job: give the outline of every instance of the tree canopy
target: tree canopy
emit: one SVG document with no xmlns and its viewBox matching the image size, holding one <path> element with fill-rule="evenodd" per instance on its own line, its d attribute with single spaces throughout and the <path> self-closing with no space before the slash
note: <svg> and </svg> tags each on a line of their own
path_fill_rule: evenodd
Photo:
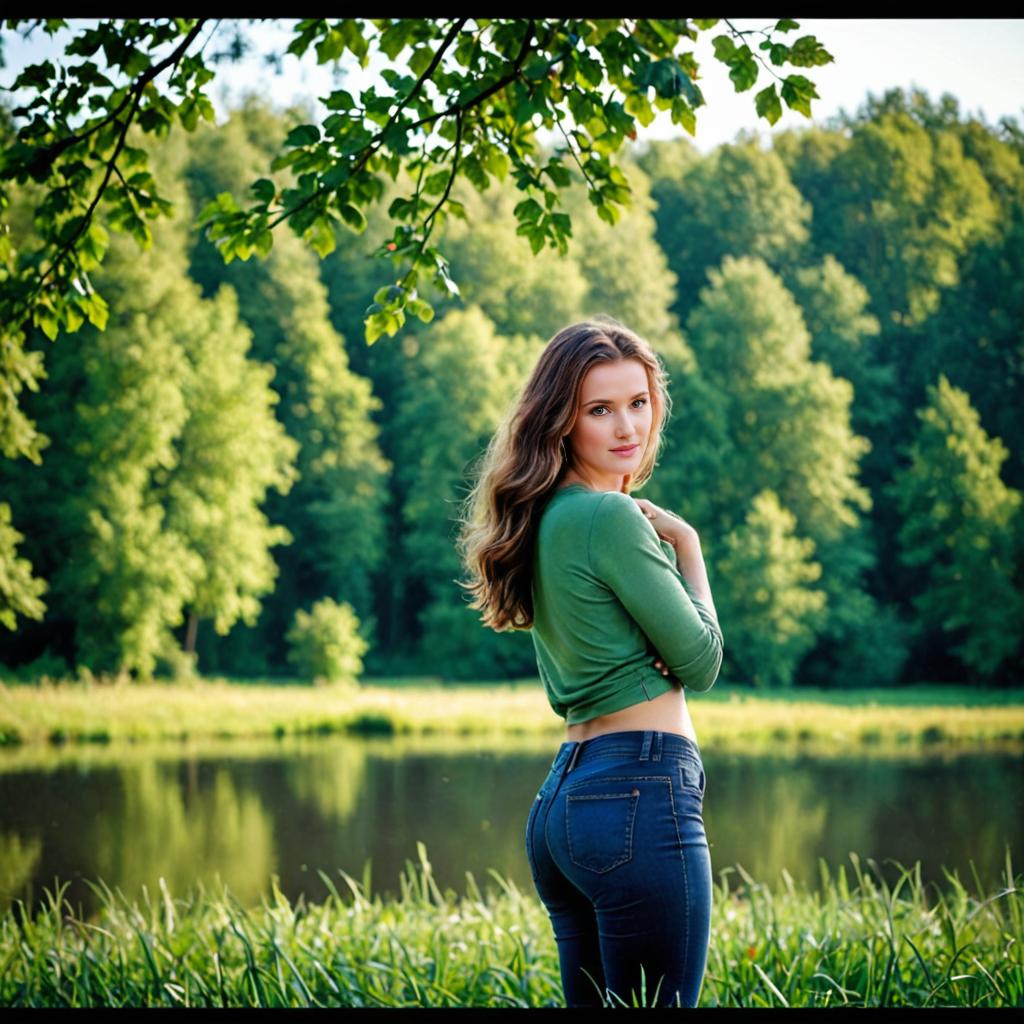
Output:
<svg viewBox="0 0 1024 1024">
<path fill-rule="evenodd" d="M 387 210 L 394 229 L 376 251 L 393 262 L 397 276 L 380 287 L 365 317 L 366 341 L 397 332 L 410 314 L 428 321 L 434 311 L 422 289 L 431 284 L 443 294 L 458 292 L 446 259 L 430 239 L 445 216 L 465 213 L 450 193 L 458 177 L 481 189 L 511 173 L 523 197 L 514 212 L 535 253 L 548 244 L 565 252 L 572 229 L 570 216 L 560 209 L 559 194 L 577 170 L 599 215 L 613 224 L 630 198 L 630 184 L 613 157 L 661 109 L 692 135 L 704 99 L 692 46 L 700 33 L 714 30 L 715 59 L 726 64 L 737 91 L 750 90 L 765 70 L 773 80 L 754 95 L 757 113 L 774 125 L 786 105 L 810 118 L 814 84 L 794 69 L 826 64 L 834 59 L 812 35 L 787 41 L 799 22 L 781 18 L 763 29 L 740 31 L 725 19 L 302 19 L 286 52 L 300 56 L 313 49 L 319 63 L 350 60 L 366 68 L 374 56 L 388 59 L 379 80 L 356 95 L 340 87 L 324 99 L 330 113 L 322 122 L 292 126 L 267 175 L 251 183 L 248 200 L 222 191 L 198 217 L 227 262 L 270 253 L 275 227 L 285 222 L 322 256 L 334 249 L 336 225 L 363 232 L 370 208 L 404 169 L 415 183 L 411 195 L 395 197 Z M 172 203 L 159 191 L 138 133 L 163 140 L 177 123 L 191 132 L 202 119 L 215 120 L 207 90 L 216 73 L 204 49 L 221 22 L 210 19 L 111 19 L 75 29 L 61 59 L 27 66 L 12 85 L 35 95 L 11 113 L 18 125 L 0 160 L 0 213 L 8 204 L 5 182 L 40 185 L 32 221 L 38 245 L 29 248 L 0 231 L 0 319 L 6 342 L 0 393 L 0 451 L 39 460 L 38 435 L 16 405 L 21 390 L 36 387 L 42 364 L 23 353 L 24 331 L 35 324 L 53 340 L 59 331 L 73 332 L 87 320 L 102 330 L 109 308 L 89 278 L 103 261 L 110 234 L 95 215 L 102 203 L 107 227 L 130 233 L 144 249 L 153 242 L 149 221 L 170 214 Z M 54 34 L 71 26 L 63 19 L 10 19 L 5 27 Z M 537 145 L 540 127 L 561 134 L 555 147 Z"/>
</svg>

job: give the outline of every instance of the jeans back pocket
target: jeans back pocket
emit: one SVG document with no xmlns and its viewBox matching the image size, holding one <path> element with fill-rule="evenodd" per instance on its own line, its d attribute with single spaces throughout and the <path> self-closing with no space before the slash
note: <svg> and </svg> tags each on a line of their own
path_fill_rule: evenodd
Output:
<svg viewBox="0 0 1024 1024">
<path fill-rule="evenodd" d="M 577 866 L 597 873 L 604 873 L 629 861 L 632 857 L 632 838 L 639 793 L 636 787 L 618 793 L 568 794 L 566 804 L 566 829 L 569 859 Z"/>
</svg>

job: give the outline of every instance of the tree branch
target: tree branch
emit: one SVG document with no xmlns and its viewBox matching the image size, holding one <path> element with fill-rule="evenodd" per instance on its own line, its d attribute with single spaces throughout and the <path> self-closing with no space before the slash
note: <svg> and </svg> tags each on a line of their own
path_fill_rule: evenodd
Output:
<svg viewBox="0 0 1024 1024">
<path fill-rule="evenodd" d="M 406 125 L 407 132 L 452 114 L 461 116 L 510 83 L 518 76 L 522 64 L 529 51 L 529 46 L 534 30 L 534 21 L 531 19 L 518 54 L 509 73 L 491 86 L 463 104 L 456 103 L 443 110 Z M 387 124 L 365 147 L 359 160 L 351 174 L 357 174 L 363 169 L 370 158 L 380 147 L 385 132 L 393 123 L 393 116 Z M 290 209 L 285 211 L 267 226 L 271 229 L 332 189 L 325 187 L 321 187 Z"/>
<path fill-rule="evenodd" d="M 127 132 L 139 106 L 143 91 L 148 84 L 167 67 L 178 63 L 196 37 L 205 19 L 200 19 L 174 51 L 142 74 L 118 108 L 102 121 L 80 135 L 74 135 L 62 140 L 43 152 L 52 153 L 51 164 L 66 148 L 87 138 L 95 131 L 114 120 L 131 100 L 131 108 L 123 125 L 115 150 L 106 166 L 106 173 L 78 228 L 64 245 L 60 248 L 47 269 L 24 298 L 21 308 L 16 308 L 9 317 L 11 321 L 17 321 L 43 288 L 46 281 L 54 272 L 90 224 L 93 213 L 105 191 L 125 143 Z"/>
<path fill-rule="evenodd" d="M 750 29 L 745 32 L 734 27 L 726 17 L 721 20 L 723 20 L 729 28 L 730 32 L 741 38 L 746 34 L 751 34 L 755 32 L 759 32 L 763 35 L 770 36 L 770 32 L 767 32 L 763 29 Z M 780 81 L 786 81 L 765 62 L 761 55 L 756 51 L 752 50 L 751 53 L 767 71 Z"/>
<path fill-rule="evenodd" d="M 55 160 L 68 148 L 84 140 L 111 122 L 117 119 L 136 91 L 140 94 L 149 83 L 171 64 L 176 65 L 198 34 L 202 24 L 208 19 L 200 19 L 175 51 L 141 75 L 115 111 L 80 134 L 74 133 L 37 152 L 46 155 L 51 163 Z"/>
</svg>

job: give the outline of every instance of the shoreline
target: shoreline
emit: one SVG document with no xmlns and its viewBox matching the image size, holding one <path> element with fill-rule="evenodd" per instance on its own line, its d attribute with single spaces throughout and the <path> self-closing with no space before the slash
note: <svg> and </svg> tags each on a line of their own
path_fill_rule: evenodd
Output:
<svg viewBox="0 0 1024 1024">
<path fill-rule="evenodd" d="M 369 737 L 486 737 L 492 742 L 513 742 L 533 738 L 557 744 L 564 740 L 564 722 L 552 713 L 537 680 L 495 684 L 426 685 L 422 684 L 315 686 L 248 683 L 214 679 L 182 684 L 160 682 L 104 685 L 93 683 L 0 684 L 0 750 L 176 743 L 181 747 L 194 741 L 278 739 L 338 735 Z M 852 691 L 837 691 L 832 701 L 823 692 L 764 694 L 724 686 L 715 694 L 694 694 L 688 701 L 702 749 L 852 752 L 1024 749 L 1024 694 L 1006 692 L 1007 703 L 992 703 L 1000 694 L 963 687 L 924 687 L 907 695 L 894 690 L 891 703 L 878 701 L 880 690 L 865 691 L 863 703 L 855 703 Z"/>
</svg>

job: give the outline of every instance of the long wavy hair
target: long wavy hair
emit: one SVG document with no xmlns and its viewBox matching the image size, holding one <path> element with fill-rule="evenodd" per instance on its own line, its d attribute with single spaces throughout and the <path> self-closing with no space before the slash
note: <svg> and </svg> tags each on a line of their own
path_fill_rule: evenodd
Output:
<svg viewBox="0 0 1024 1024">
<path fill-rule="evenodd" d="M 530 376 L 512 403 L 475 468 L 475 481 L 459 512 L 460 529 L 455 545 L 470 581 L 454 581 L 474 596 L 468 607 L 480 610 L 482 623 L 498 632 L 531 629 L 534 616 L 532 593 L 533 558 L 537 529 L 545 505 L 576 460 L 567 437 L 576 419 L 583 379 L 594 364 L 635 358 L 645 366 L 652 406 L 652 428 L 638 470 L 625 481 L 625 492 L 641 487 L 652 475 L 661 446 L 663 428 L 671 411 L 666 370 L 648 342 L 611 317 L 602 315 L 563 328 L 548 341 Z"/>
</svg>

